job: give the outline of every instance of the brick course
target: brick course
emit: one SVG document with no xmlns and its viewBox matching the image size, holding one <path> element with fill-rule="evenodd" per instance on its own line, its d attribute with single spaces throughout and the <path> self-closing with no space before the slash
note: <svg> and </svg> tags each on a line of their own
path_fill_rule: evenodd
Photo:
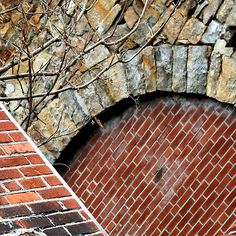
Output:
<svg viewBox="0 0 236 236">
<path fill-rule="evenodd" d="M 10 116 L 0 103 L 0 236 L 17 229 L 21 229 L 25 232 L 35 230 L 39 232 L 45 232 L 49 235 L 77 235 L 76 230 L 78 233 L 82 232 L 89 235 L 100 232 L 101 228 L 99 229 L 95 220 L 84 213 L 87 209 L 82 204 L 69 190 L 64 181 L 59 178 L 51 165 L 45 161 L 39 152 L 30 142 L 22 130 L 18 128 L 16 123 Z"/>
<path fill-rule="evenodd" d="M 234 166 L 236 145 L 235 139 L 236 121 L 236 113 L 234 108 L 208 99 L 187 99 L 176 97 L 163 97 L 141 103 L 137 109 L 130 107 L 109 121 L 104 122 L 105 129 L 100 129 L 95 132 L 85 145 L 81 146 L 75 155 L 69 171 L 65 174 L 65 179 L 79 197 L 83 199 L 88 208 L 110 235 L 118 236 L 129 235 L 207 235 L 211 236 L 224 234 L 235 221 L 235 180 L 235 170 Z"/>
</svg>

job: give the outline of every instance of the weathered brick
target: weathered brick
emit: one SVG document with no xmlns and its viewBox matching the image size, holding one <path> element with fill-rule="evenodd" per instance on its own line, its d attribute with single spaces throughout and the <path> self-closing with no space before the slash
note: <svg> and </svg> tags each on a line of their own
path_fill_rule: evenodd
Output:
<svg viewBox="0 0 236 236">
<path fill-rule="evenodd" d="M 54 226 L 52 222 L 46 217 L 37 216 L 37 217 L 24 218 L 16 221 L 17 222 L 13 222 L 16 224 L 22 227 L 23 228 L 43 228 L 47 227 Z"/>
<path fill-rule="evenodd" d="M 47 213 L 61 211 L 62 209 L 61 205 L 56 201 L 46 201 L 48 202 L 43 202 L 30 204 L 28 205 L 31 210 L 32 208 L 32 212 L 36 214 L 41 213 Z"/>
<path fill-rule="evenodd" d="M 0 170 L 0 180 L 4 180 L 18 178 L 22 177 L 22 176 L 18 169 L 6 169 L 4 170 Z M 0 161 L 1 163 L 1 159 Z"/>
<path fill-rule="evenodd" d="M 2 146 L 2 148 L 6 154 L 23 153 L 34 152 L 34 150 L 32 146 L 28 143 L 24 143 L 16 144 L 18 143 L 14 143 L 12 144 L 6 144 Z"/>
<path fill-rule="evenodd" d="M 62 225 L 73 222 L 76 223 L 74 222 L 79 222 L 83 221 L 83 219 L 78 212 L 65 212 L 58 214 L 54 214 L 47 217 L 56 225 Z"/>
<path fill-rule="evenodd" d="M 54 228 L 50 228 L 43 231 L 47 236 L 68 236 L 68 232 L 66 231 L 64 227 L 52 227 Z"/>
<path fill-rule="evenodd" d="M 1 235 L 5 233 L 7 233 L 11 230 L 12 226 L 10 222 L 5 222 L 7 223 L 0 223 L 0 233 Z"/>
<path fill-rule="evenodd" d="M 45 165 L 41 165 L 39 166 L 32 166 L 28 167 L 20 168 L 21 171 L 26 177 L 31 176 L 38 176 L 43 175 L 52 174 L 52 170 L 47 166 Z"/>
<path fill-rule="evenodd" d="M 0 120 L 9 120 L 8 116 L 7 115 L 4 111 L 0 111 Z"/>
<path fill-rule="evenodd" d="M 1 121 L 0 119 L 0 131 L 6 131 L 13 130 L 17 130 L 17 128 L 13 122 L 9 121 Z"/>
<path fill-rule="evenodd" d="M 13 140 L 13 141 L 17 142 L 24 141 L 27 139 L 25 137 L 21 132 L 17 131 L 18 132 L 10 132 L 9 135 Z"/>
<path fill-rule="evenodd" d="M 31 179 L 27 179 L 19 180 L 19 182 L 23 187 L 25 189 L 31 189 L 44 187 L 46 186 L 44 182 L 43 182 L 41 178 L 29 178 Z"/>
<path fill-rule="evenodd" d="M 66 227 L 69 232 L 73 235 L 79 234 L 83 235 L 84 234 L 90 234 L 95 232 L 99 230 L 98 229 L 94 223 L 92 222 L 83 222 L 85 223 L 73 224 L 75 225 L 70 225 Z"/>
<path fill-rule="evenodd" d="M 6 133 L 1 133 L 0 136 L 0 143 L 5 143 L 12 142 L 13 141 L 10 136 Z"/>
<path fill-rule="evenodd" d="M 60 180 L 55 176 L 46 176 L 48 177 L 44 177 L 44 178 L 49 185 L 53 186 L 57 185 L 61 185 L 62 184 Z"/>
<path fill-rule="evenodd" d="M 232 206 L 232 195 L 233 183 L 232 179 L 234 175 L 233 166 L 234 145 L 233 126 L 225 128 L 225 120 L 233 111 L 210 101 L 200 103 L 192 98 L 187 102 L 178 98 L 175 102 L 169 97 L 165 100 L 159 99 L 141 104 L 137 113 L 125 112 L 125 119 L 115 119 L 115 126 L 105 123 L 107 131 L 100 130 L 85 147 L 80 148 L 78 158 L 71 167 L 66 178 L 73 188 L 82 198 L 89 209 L 109 232 L 112 235 L 178 235 L 191 235 L 196 234 L 207 235 L 207 228 L 203 228 L 203 219 L 210 230 L 218 225 L 219 220 L 214 211 L 225 201 L 225 208 L 219 208 L 226 212 L 227 206 Z M 154 183 L 155 173 L 164 166 L 165 170 L 157 183 Z M 218 126 L 222 126 L 221 133 L 217 132 Z M 161 110 L 156 109 L 161 100 Z M 233 123 L 232 118 L 229 124 Z M 97 156 L 97 151 L 101 152 Z"/>
<path fill-rule="evenodd" d="M 0 161 L 0 168 L 7 167 L 21 166 L 29 164 L 29 162 L 25 157 L 21 156 L 16 156 L 18 157 L 13 157 L 1 158 Z"/>
<path fill-rule="evenodd" d="M 9 218 L 20 216 L 26 216 L 31 214 L 30 210 L 24 205 L 22 205 L 18 206 L 8 207 L 0 208 L 0 216 L 6 219 Z"/>
<path fill-rule="evenodd" d="M 61 197 L 70 196 L 70 194 L 66 188 L 64 187 L 60 187 L 56 188 L 52 188 L 44 190 L 41 190 L 37 192 L 41 195 L 42 198 L 46 199 L 57 198 Z"/>
<path fill-rule="evenodd" d="M 9 182 L 5 182 L 4 185 L 9 191 L 14 191 L 21 190 L 21 188 L 15 181 L 11 181 Z"/>
<path fill-rule="evenodd" d="M 19 193 L 7 195 L 6 198 L 11 204 L 22 203 L 28 202 L 32 202 L 40 199 L 40 197 L 34 192 L 26 192 L 24 193 Z"/>
</svg>

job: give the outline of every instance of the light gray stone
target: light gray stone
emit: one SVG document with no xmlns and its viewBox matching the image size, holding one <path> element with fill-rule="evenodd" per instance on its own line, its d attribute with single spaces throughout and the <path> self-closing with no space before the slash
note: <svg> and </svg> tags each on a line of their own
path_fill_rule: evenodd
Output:
<svg viewBox="0 0 236 236">
<path fill-rule="evenodd" d="M 235 4 L 231 11 L 226 20 L 226 26 L 229 27 L 235 27 L 236 25 L 236 6 Z"/>
<path fill-rule="evenodd" d="M 208 24 L 208 23 L 213 16 L 214 16 L 221 5 L 223 0 L 208 0 L 208 5 L 203 9 L 202 18 L 204 24 Z"/>
<path fill-rule="evenodd" d="M 172 90 L 175 92 L 181 93 L 182 92 L 186 92 L 187 76 L 187 64 L 188 52 L 188 48 L 183 46 L 174 46 L 173 49 L 173 64 L 172 83 Z"/>
<path fill-rule="evenodd" d="M 211 48 L 207 46 L 189 46 L 188 58 L 187 67 L 187 93 L 205 94 L 206 92 L 207 77 L 208 67 L 208 59 L 210 54 Z"/>
<path fill-rule="evenodd" d="M 234 50 L 232 47 L 226 47 L 226 43 L 227 44 L 225 40 L 221 39 L 218 39 L 215 44 L 214 48 L 214 52 L 222 54 L 227 56 L 231 56 L 233 54 Z"/>
<path fill-rule="evenodd" d="M 128 84 L 130 94 L 134 95 L 132 96 L 137 96 L 143 94 L 145 94 L 145 82 L 143 73 L 141 69 L 141 59 L 140 55 L 137 55 L 137 56 L 127 63 L 125 63 L 126 73 Z M 124 59 L 127 60 L 133 56 L 137 51 L 138 50 L 130 50 L 125 54 Z"/>
<path fill-rule="evenodd" d="M 206 32 L 203 35 L 201 41 L 206 44 L 214 44 L 217 40 L 218 39 L 220 38 L 223 27 L 223 25 L 219 22 L 215 20 L 212 20 L 208 27 L 207 28 Z"/>
<path fill-rule="evenodd" d="M 90 84 L 86 87 L 81 89 L 79 89 L 78 94 L 79 97 L 84 100 L 84 102 L 91 116 L 95 116 L 100 113 L 100 112 L 104 110 L 104 108 L 101 104 L 100 98 L 97 93 L 93 84 Z"/>
<path fill-rule="evenodd" d="M 217 53 L 213 52 L 210 59 L 210 64 L 207 79 L 207 96 L 211 97 L 216 98 L 217 86 L 218 86 L 219 78 L 221 71 L 222 55 L 219 53 Z"/>
<path fill-rule="evenodd" d="M 155 58 L 156 56 L 157 75 L 157 89 L 163 91 L 171 91 L 172 89 L 172 49 L 171 45 L 162 45 L 164 46 L 160 46 L 156 47 Z"/>
<path fill-rule="evenodd" d="M 82 68 L 82 71 L 85 71 L 89 69 L 95 65 L 103 61 L 109 57 L 110 55 L 110 53 L 108 49 L 103 45 L 100 45 L 96 47 L 84 56 Z"/>
<path fill-rule="evenodd" d="M 115 100 L 113 99 L 107 86 L 106 87 L 106 83 L 104 79 L 105 78 L 99 78 L 98 80 L 93 82 L 97 95 L 99 96 L 101 105 L 105 108 L 107 108 L 115 104 Z"/>
<path fill-rule="evenodd" d="M 222 23 L 224 23 L 229 15 L 231 10 L 232 10 L 233 6 L 235 6 L 236 2 L 235 0 L 224 0 L 222 5 L 220 7 L 217 13 L 216 18 Z"/>
<path fill-rule="evenodd" d="M 85 125 L 90 118 L 90 115 L 88 110 L 83 101 L 80 100 L 76 91 L 69 90 L 69 91 L 64 92 L 59 95 L 59 99 L 66 105 L 69 104 L 69 106 L 67 108 L 70 115 L 71 119 L 76 125 L 78 127 Z"/>
<path fill-rule="evenodd" d="M 149 32 L 150 34 L 150 28 L 147 23 L 148 22 L 144 22 L 140 23 L 137 29 L 130 37 L 130 39 L 136 43 L 141 45 L 145 42 L 146 36 L 146 34 L 147 36 Z"/>
<path fill-rule="evenodd" d="M 109 96 L 116 102 L 118 102 L 125 98 L 129 97 L 128 85 L 128 81 L 127 81 L 125 69 L 124 64 L 120 63 L 117 63 L 117 64 L 109 69 L 104 75 L 105 79 L 104 78 L 104 83 L 106 86 L 107 87 L 106 90 Z"/>
<path fill-rule="evenodd" d="M 76 21 L 76 29 L 75 31 L 77 36 L 80 36 L 87 32 L 91 32 L 92 30 L 88 22 L 87 18 L 83 15 L 79 20 L 80 21 Z"/>
</svg>

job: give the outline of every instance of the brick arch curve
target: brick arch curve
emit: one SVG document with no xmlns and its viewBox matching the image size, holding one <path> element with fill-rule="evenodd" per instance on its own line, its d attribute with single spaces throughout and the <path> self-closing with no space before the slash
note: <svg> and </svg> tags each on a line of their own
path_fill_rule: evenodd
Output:
<svg viewBox="0 0 236 236">
<path fill-rule="evenodd" d="M 225 233 L 234 220 L 233 209 L 233 181 L 234 172 L 232 163 L 235 150 L 235 111 L 232 106 L 228 107 L 209 99 L 199 100 L 191 98 L 169 97 L 156 98 L 151 102 L 145 102 L 140 105 L 140 110 L 136 113 L 130 108 L 119 117 L 105 124 L 106 128 L 94 134 L 87 144 L 82 146 L 77 154 L 77 160 L 70 166 L 70 170 L 65 177 L 67 181 L 102 225 L 112 235 L 165 235 L 193 235 L 197 233 L 201 235 L 218 235 Z"/>
</svg>

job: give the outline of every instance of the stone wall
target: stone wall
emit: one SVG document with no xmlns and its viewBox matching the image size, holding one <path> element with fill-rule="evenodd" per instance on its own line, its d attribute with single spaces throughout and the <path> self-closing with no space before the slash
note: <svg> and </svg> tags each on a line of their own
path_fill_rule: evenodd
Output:
<svg viewBox="0 0 236 236">
<path fill-rule="evenodd" d="M 138 20 L 145 6 L 145 0 L 121 1 L 98 0 L 93 3 L 89 1 L 89 7 L 78 22 L 74 22 L 73 33 L 69 35 L 68 42 L 78 54 L 83 48 L 88 37 L 92 38 L 89 46 L 94 46 L 101 39 L 105 37 L 114 30 L 112 42 L 103 42 L 89 51 L 62 77 L 58 80 L 56 86 L 60 88 L 66 84 L 76 85 L 82 81 L 81 89 L 69 90 L 58 95 L 50 97 L 35 110 L 35 117 L 27 131 L 52 163 L 59 156 L 61 152 L 84 125 L 105 109 L 126 98 L 138 96 L 156 91 L 163 91 L 179 93 L 202 94 L 225 103 L 236 104 L 236 56 L 232 41 L 236 24 L 235 15 L 235 0 L 218 0 L 200 1 L 188 0 L 184 1 L 156 0 L 150 1 L 141 22 Z M 49 14 L 42 14 L 45 6 L 40 2 L 30 2 L 25 0 L 23 7 L 27 10 L 35 13 L 26 28 L 28 37 L 32 37 L 32 51 L 44 42 L 59 35 L 58 30 L 70 23 L 70 18 L 79 12 L 82 1 L 72 0 L 65 7 L 66 17 L 57 5 L 57 1 L 53 1 L 54 11 Z M 0 54 L 2 69 L 14 59 L 15 48 L 9 42 L 17 42 L 21 20 L 17 10 L 7 14 L 1 14 L 1 47 Z M 33 64 L 34 68 L 48 68 L 52 70 L 59 65 L 66 45 L 55 39 L 55 43 L 34 57 Z M 21 87 L 17 80 L 4 80 L 2 84 L 1 93 L 3 97 L 21 96 L 28 85 L 26 80 L 22 80 Z M 20 123 L 26 119 L 27 111 L 27 103 L 23 101 L 13 101 L 6 104 L 9 110 Z M 46 77 L 41 76 L 32 90 L 36 93 L 45 92 L 52 84 L 51 80 Z M 111 62 L 120 58 L 127 63 L 117 63 L 106 71 L 100 78 L 91 83 L 89 78 L 98 73 Z M 13 4 L 5 0 L 0 3 L 2 11 L 18 5 L 18 0 Z M 10 75 L 17 69 L 13 67 L 9 70 L 0 70 L 3 75 Z M 19 69 L 21 73 L 26 72 L 28 67 L 22 62 Z M 118 39 L 130 32 L 129 37 L 122 41 Z M 123 16 L 115 29 L 116 19 Z M 74 59 L 72 54 L 68 61 Z M 111 43 L 118 40 L 115 45 Z"/>
</svg>

